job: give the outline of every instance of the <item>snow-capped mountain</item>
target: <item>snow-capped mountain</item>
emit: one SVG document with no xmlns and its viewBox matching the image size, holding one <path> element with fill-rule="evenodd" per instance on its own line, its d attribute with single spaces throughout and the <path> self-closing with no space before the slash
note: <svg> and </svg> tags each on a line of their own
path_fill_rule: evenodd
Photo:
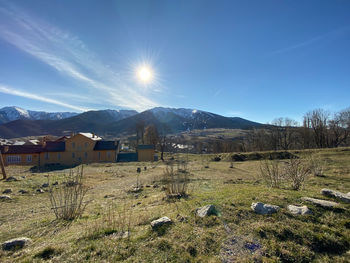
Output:
<svg viewBox="0 0 350 263">
<path fill-rule="evenodd" d="M 68 118 L 76 115 L 79 113 L 69 112 L 53 112 L 35 111 L 27 110 L 19 107 L 13 106 L 9 107 L 5 107 L 0 109 L 0 124 L 2 124 L 16 120 L 22 119 L 37 120 L 58 120 Z"/>
</svg>

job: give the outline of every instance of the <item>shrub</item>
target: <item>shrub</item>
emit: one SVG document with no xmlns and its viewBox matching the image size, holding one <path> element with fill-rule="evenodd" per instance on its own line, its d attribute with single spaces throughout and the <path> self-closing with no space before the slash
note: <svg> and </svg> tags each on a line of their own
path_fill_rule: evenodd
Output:
<svg viewBox="0 0 350 263">
<path fill-rule="evenodd" d="M 280 187 L 282 182 L 283 182 L 284 176 L 282 172 L 281 166 L 279 162 L 275 160 L 265 160 L 260 163 L 260 175 L 262 179 L 266 182 L 268 186 L 278 188 Z"/>
<path fill-rule="evenodd" d="M 309 165 L 311 174 L 313 174 L 315 176 L 324 176 L 324 168 L 325 164 L 324 163 L 319 156 L 314 155 L 310 155 L 309 160 Z"/>
<path fill-rule="evenodd" d="M 290 180 L 293 190 L 299 190 L 303 185 L 305 181 L 310 173 L 310 168 L 308 164 L 304 161 L 295 158 L 291 158 L 286 162 L 285 169 L 285 175 L 288 180 Z"/>
<path fill-rule="evenodd" d="M 165 184 L 165 188 L 166 196 L 169 198 L 176 197 L 178 198 L 187 196 L 188 187 L 189 181 L 189 176 L 190 174 L 187 168 L 187 162 L 181 162 L 178 163 L 176 167 L 174 167 L 174 163 L 172 162 L 168 163 L 164 171 L 163 176 L 163 181 Z"/>
<path fill-rule="evenodd" d="M 76 172 L 70 170 L 69 174 L 64 177 L 65 181 L 56 187 L 49 183 L 50 184 L 49 195 L 51 207 L 57 219 L 70 220 L 80 217 L 85 209 L 87 202 L 84 202 L 84 198 L 88 190 L 88 188 L 84 184 L 83 167 L 82 165 L 79 171 L 79 167 Z"/>
</svg>

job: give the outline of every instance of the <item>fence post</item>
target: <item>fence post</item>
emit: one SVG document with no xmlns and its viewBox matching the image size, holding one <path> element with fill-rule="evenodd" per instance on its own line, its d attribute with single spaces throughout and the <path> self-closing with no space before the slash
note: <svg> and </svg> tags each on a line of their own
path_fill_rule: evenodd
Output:
<svg viewBox="0 0 350 263">
<path fill-rule="evenodd" d="M 6 173 L 3 159 L 2 154 L 0 149 L 0 164 L 3 176 L 3 179 L 6 179 L 7 177 Z"/>
</svg>

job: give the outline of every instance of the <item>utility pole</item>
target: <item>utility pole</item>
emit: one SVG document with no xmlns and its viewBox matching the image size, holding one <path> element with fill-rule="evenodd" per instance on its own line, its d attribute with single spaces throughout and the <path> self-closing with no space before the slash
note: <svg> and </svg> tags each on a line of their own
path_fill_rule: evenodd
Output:
<svg viewBox="0 0 350 263">
<path fill-rule="evenodd" d="M 6 179 L 7 178 L 5 168 L 3 159 L 2 154 L 0 149 L 0 164 L 3 176 L 3 179 Z"/>
</svg>

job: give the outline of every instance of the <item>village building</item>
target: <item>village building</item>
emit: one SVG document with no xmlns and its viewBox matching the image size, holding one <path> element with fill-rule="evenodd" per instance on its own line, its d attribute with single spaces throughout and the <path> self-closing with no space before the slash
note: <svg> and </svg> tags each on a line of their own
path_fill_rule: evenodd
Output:
<svg viewBox="0 0 350 263">
<path fill-rule="evenodd" d="M 31 165 L 35 166 L 56 165 L 72 166 L 82 164 L 104 162 L 131 161 L 155 161 L 155 152 L 154 145 L 138 145 L 136 153 L 129 153 L 129 158 L 124 159 L 119 157 L 120 144 L 119 141 L 105 141 L 100 137 L 92 133 L 78 133 L 74 135 L 62 137 L 54 141 L 45 141 L 40 145 L 6 145 L 0 146 L 1 153 L 2 153 L 5 165 Z"/>
</svg>

